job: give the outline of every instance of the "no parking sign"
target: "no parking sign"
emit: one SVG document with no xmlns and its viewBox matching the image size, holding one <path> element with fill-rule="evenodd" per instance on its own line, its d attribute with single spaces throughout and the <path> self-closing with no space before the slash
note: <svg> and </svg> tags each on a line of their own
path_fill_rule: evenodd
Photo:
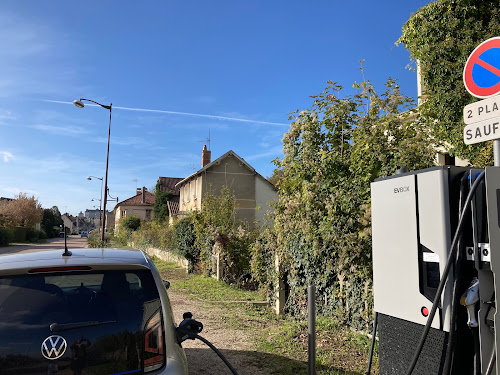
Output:
<svg viewBox="0 0 500 375">
<path fill-rule="evenodd" d="M 474 96 L 480 98 L 487 98 L 500 92 L 500 37 L 494 37 L 483 42 L 472 52 L 467 61 L 464 69 L 463 78 L 466 89 Z"/>
<path fill-rule="evenodd" d="M 489 140 L 496 140 L 500 138 L 500 96 L 492 97 L 500 92 L 500 37 L 494 37 L 483 42 L 472 52 L 467 61 L 464 69 L 463 78 L 465 86 L 469 93 L 478 98 L 488 98 L 468 105 L 464 109 L 464 122 L 467 124 L 463 130 L 464 140 L 465 144 L 471 144 L 483 142 Z"/>
</svg>

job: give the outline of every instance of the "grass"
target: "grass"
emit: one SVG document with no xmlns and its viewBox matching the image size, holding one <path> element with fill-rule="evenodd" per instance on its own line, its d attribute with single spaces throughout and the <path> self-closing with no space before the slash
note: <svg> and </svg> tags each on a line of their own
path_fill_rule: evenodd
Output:
<svg viewBox="0 0 500 375">
<path fill-rule="evenodd" d="M 244 291 L 211 278 L 206 278 L 196 275 L 187 275 L 180 269 L 177 278 L 171 287 L 176 292 L 184 294 L 191 298 L 205 301 L 208 308 L 216 310 L 220 325 L 236 330 L 252 338 L 255 352 L 247 354 L 269 374 L 296 375 L 307 375 L 308 335 L 307 320 L 275 315 L 271 307 L 260 307 L 247 303 L 222 303 L 229 301 L 258 301 L 265 300 L 264 293 L 256 291 Z M 370 340 L 366 335 L 352 331 L 339 325 L 334 319 L 325 317 L 316 317 L 316 374 L 321 375 L 358 375 L 365 374 L 370 346 Z M 160 272 L 164 272 L 179 268 L 174 264 L 157 259 L 153 259 Z M 378 350 L 376 350 L 372 366 L 372 374 L 378 374 Z"/>
</svg>

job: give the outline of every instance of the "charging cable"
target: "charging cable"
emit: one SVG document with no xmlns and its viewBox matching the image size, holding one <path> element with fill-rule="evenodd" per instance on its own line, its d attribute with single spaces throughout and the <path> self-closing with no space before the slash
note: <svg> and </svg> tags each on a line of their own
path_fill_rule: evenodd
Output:
<svg viewBox="0 0 500 375">
<path fill-rule="evenodd" d="M 206 339 L 199 335 L 203 329 L 203 324 L 200 322 L 192 319 L 193 313 L 187 312 L 183 314 L 183 320 L 176 329 L 176 334 L 179 345 L 184 341 L 188 339 L 194 340 L 198 339 L 203 342 L 211 348 L 227 366 L 233 375 L 239 375 L 236 371 L 228 361 L 218 349 L 211 343 Z"/>
<path fill-rule="evenodd" d="M 422 350 L 433 320 L 440 301 L 441 295 L 445 287 L 446 281 L 455 257 L 458 240 L 463 229 L 465 221 L 464 219 L 470 206 L 472 199 L 481 181 L 485 178 L 485 170 L 478 175 L 471 188 L 468 194 L 462 210 L 454 237 L 451 246 L 446 265 L 439 284 L 437 290 L 427 322 L 422 333 L 422 335 L 415 353 L 406 374 L 411 375 L 415 367 Z"/>
</svg>

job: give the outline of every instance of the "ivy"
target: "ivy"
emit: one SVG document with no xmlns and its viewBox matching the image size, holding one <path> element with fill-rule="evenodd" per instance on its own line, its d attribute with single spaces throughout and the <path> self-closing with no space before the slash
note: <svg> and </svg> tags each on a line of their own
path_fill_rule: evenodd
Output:
<svg viewBox="0 0 500 375">
<path fill-rule="evenodd" d="M 497 0 L 439 0 L 422 7 L 404 24 L 401 36 L 397 43 L 402 43 L 410 52 L 412 60 L 420 64 L 422 82 L 425 101 L 420 107 L 420 111 L 436 145 L 442 145 L 449 149 L 451 154 L 470 161 L 473 166 L 492 165 L 492 152 L 491 142 L 468 146 L 464 144 L 462 132 L 464 125 L 462 115 L 464 106 L 478 100 L 466 91 L 462 77 L 464 66 L 469 55 L 480 43 L 489 38 L 500 35 L 500 8 Z"/>
<path fill-rule="evenodd" d="M 369 81 L 354 85 L 359 93 L 351 97 L 339 97 L 341 87 L 331 81 L 324 92 L 312 97 L 314 101 L 310 109 L 292 112 L 290 129 L 283 138 L 283 158 L 274 161 L 281 174 L 279 182 L 279 198 L 275 205 L 274 225 L 264 232 L 253 247 L 252 268 L 256 279 L 268 286 L 269 294 L 273 294 L 277 276 L 286 278 L 289 288 L 286 311 L 293 314 L 305 314 L 307 284 L 315 284 L 317 292 L 317 304 L 320 313 L 333 316 L 355 328 L 366 329 L 372 317 L 371 264 L 370 181 L 393 173 L 400 166 L 418 169 L 433 165 L 434 154 L 429 137 L 417 113 L 409 111 L 413 104 L 411 99 L 402 95 L 396 82 L 389 78 L 384 92 L 379 96 Z M 275 255 L 280 260 L 281 268 L 276 274 L 274 263 Z"/>
</svg>

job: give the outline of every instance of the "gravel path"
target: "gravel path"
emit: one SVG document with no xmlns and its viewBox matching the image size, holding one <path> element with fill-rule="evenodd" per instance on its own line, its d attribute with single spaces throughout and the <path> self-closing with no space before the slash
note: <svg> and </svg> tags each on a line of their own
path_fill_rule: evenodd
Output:
<svg viewBox="0 0 500 375">
<path fill-rule="evenodd" d="M 192 312 L 193 318 L 203 323 L 204 327 L 201 335 L 219 349 L 235 369 L 239 375 L 266 375 L 271 373 L 262 369 L 263 364 L 259 359 L 262 354 L 253 350 L 252 336 L 242 335 L 242 331 L 232 328 L 227 324 L 222 324 L 217 312 L 224 307 L 213 307 L 202 301 L 190 299 L 179 293 L 169 290 L 169 296 L 171 301 L 176 322 L 182 321 L 182 314 L 187 311 Z M 183 344 L 188 361 L 190 375 L 215 374 L 227 375 L 232 373 L 212 349 L 199 340 L 186 340 Z M 167 272 L 167 277 L 173 285 L 176 279 L 185 278 L 185 271 L 174 270 Z"/>
</svg>

